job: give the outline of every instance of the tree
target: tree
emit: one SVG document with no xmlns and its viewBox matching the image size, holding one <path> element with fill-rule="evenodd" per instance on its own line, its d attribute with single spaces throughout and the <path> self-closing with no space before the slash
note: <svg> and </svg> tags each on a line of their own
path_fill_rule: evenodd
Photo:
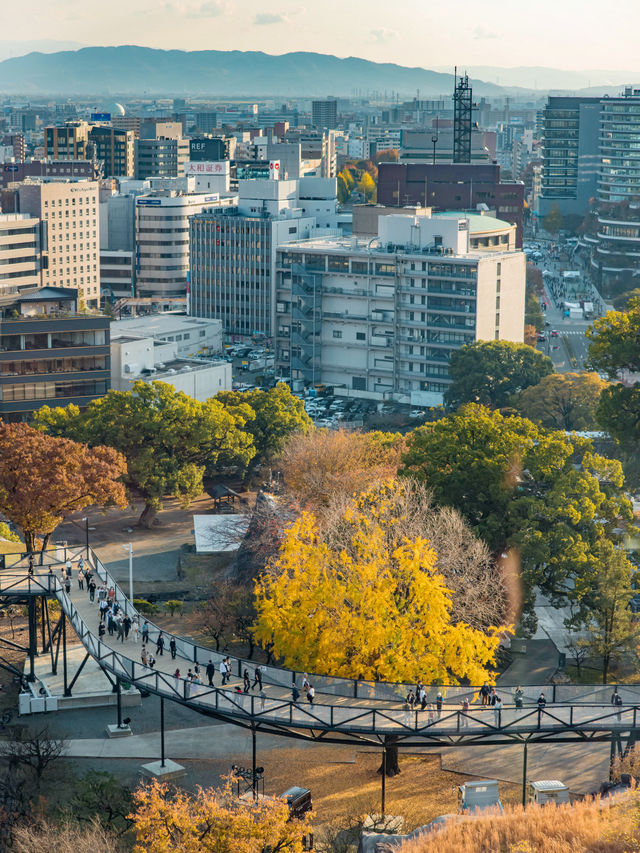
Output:
<svg viewBox="0 0 640 853">
<path fill-rule="evenodd" d="M 219 652 L 222 644 L 223 650 L 226 646 L 226 639 L 231 635 L 234 624 L 234 615 L 231 608 L 234 597 L 234 587 L 229 581 L 225 580 L 217 583 L 215 594 L 202 604 L 199 611 L 199 628 L 215 642 L 216 651 Z"/>
<path fill-rule="evenodd" d="M 344 430 L 326 431 L 319 430 L 305 435 L 293 435 L 286 443 L 278 461 L 287 489 L 304 507 L 318 510 L 339 494 L 349 497 L 364 491 L 370 486 L 395 476 L 404 444 L 403 438 L 396 434 L 377 432 L 361 433 Z"/>
<path fill-rule="evenodd" d="M 525 306 L 525 324 L 534 326 L 537 332 L 540 332 L 544 327 L 545 322 L 543 313 L 541 309 L 539 300 L 536 294 L 528 291 L 527 290 Z"/>
<path fill-rule="evenodd" d="M 110 772 L 90 770 L 78 780 L 70 796 L 66 798 L 63 814 L 79 823 L 100 824 L 111 833 L 121 836 L 130 828 L 132 822 L 129 817 L 132 806 L 132 791 Z"/>
<path fill-rule="evenodd" d="M 538 384 L 530 386 L 521 392 L 511 403 L 519 413 L 547 429 L 589 431 L 598 429 L 597 412 L 601 393 L 609 384 L 595 373 L 572 373 L 562 374 L 554 373 L 542 378 Z"/>
<path fill-rule="evenodd" d="M 126 462 L 123 456 L 111 447 L 97 446 L 91 448 L 71 440 L 49 436 L 23 423 L 0 423 L 0 511 L 22 530 L 27 552 L 35 551 L 37 536 L 42 537 L 42 551 L 46 548 L 49 538 L 65 515 L 78 511 L 89 505 L 105 506 L 114 504 L 121 507 L 126 505 L 125 491 L 121 480 L 126 474 Z"/>
<path fill-rule="evenodd" d="M 376 184 L 370 173 L 368 171 L 364 171 L 358 184 L 358 188 L 368 201 L 375 201 L 376 191 Z"/>
<path fill-rule="evenodd" d="M 398 149 L 393 148 L 389 148 L 376 152 L 375 159 L 376 163 L 389 162 L 398 162 L 399 157 L 399 153 Z"/>
<path fill-rule="evenodd" d="M 275 654 L 282 657 L 287 668 L 343 677 L 401 682 L 421 678 L 427 683 L 457 683 L 464 678 L 474 685 L 492 677 L 491 670 L 502 630 L 496 627 L 485 632 L 451 620 L 452 596 L 436 566 L 437 555 L 426 538 L 404 538 L 396 548 L 385 533 L 392 520 L 374 519 L 357 507 L 344 513 L 341 547 L 337 549 L 326 543 L 316 517 L 306 512 L 288 529 L 281 551 L 271 573 L 263 575 L 255 584 L 257 618 L 255 634 L 259 641 L 273 643 Z"/>
<path fill-rule="evenodd" d="M 46 726 L 36 730 L 28 729 L 17 726 L 13 728 L 11 740 L 0 741 L 0 756 L 6 759 L 11 767 L 30 773 L 35 784 L 35 790 L 39 792 L 42 779 L 49 767 L 60 759 L 65 749 L 65 741 L 52 736 Z"/>
<path fill-rule="evenodd" d="M 524 343 L 530 346 L 535 347 L 537 340 L 537 330 L 534 325 L 526 324 L 524 327 Z"/>
<path fill-rule="evenodd" d="M 56 434 L 70 434 L 80 437 L 92 446 L 105 444 L 115 448 L 126 457 L 128 469 L 128 483 L 138 491 L 146 504 L 139 522 L 150 527 L 165 495 L 175 496 L 186 505 L 202 492 L 202 479 L 205 471 L 212 473 L 220 466 L 231 465 L 246 466 L 255 453 L 251 435 L 244 430 L 246 422 L 251 416 L 251 409 L 229 411 L 216 397 L 201 403 L 165 383 L 137 381 L 129 392 L 110 391 L 105 397 L 92 401 L 83 413 L 71 406 L 61 410 L 44 407 L 36 413 L 35 420 L 39 427 Z"/>
<path fill-rule="evenodd" d="M 263 853 L 266 849 L 276 853 L 303 853 L 303 838 L 311 832 L 311 814 L 307 814 L 304 820 L 291 819 L 287 803 L 280 799 L 264 798 L 254 801 L 241 800 L 234 796 L 230 780 L 220 789 L 197 789 L 195 795 L 180 789 L 170 789 L 167 784 L 154 780 L 147 786 L 141 787 L 134 792 L 135 809 L 132 815 L 137 843 L 133 849 L 135 853 L 206 853 Z"/>
<path fill-rule="evenodd" d="M 349 200 L 350 193 L 343 175 L 342 173 L 338 173 L 337 178 L 337 198 L 339 203 L 344 204 Z"/>
<path fill-rule="evenodd" d="M 630 653 L 636 648 L 640 635 L 640 627 L 634 618 L 629 608 L 629 602 L 634 593 L 632 586 L 633 567 L 626 556 L 625 552 L 608 541 L 599 541 L 594 549 L 597 565 L 595 576 L 595 587 L 591 595 L 590 607 L 583 621 L 590 632 L 588 647 L 593 656 L 599 656 L 602 661 L 603 670 L 602 681 L 606 685 L 612 662 L 617 656 Z"/>
<path fill-rule="evenodd" d="M 340 173 L 344 180 L 349 193 L 350 193 L 354 190 L 356 186 L 356 182 L 350 169 L 345 167 Z"/>
<path fill-rule="evenodd" d="M 230 391 L 219 392 L 216 399 L 230 412 L 239 411 L 242 418 L 246 418 L 245 431 L 251 435 L 256 452 L 254 461 L 263 461 L 281 450 L 288 437 L 296 433 L 306 434 L 312 430 L 314 424 L 306 413 L 303 400 L 291 393 L 289 386 L 284 383 L 278 383 L 274 388 L 267 391 L 257 389 L 243 393 Z M 245 406 L 249 407 L 254 416 L 246 414 Z"/>
<path fill-rule="evenodd" d="M 494 408 L 508 405 L 511 397 L 531 385 L 535 385 L 545 376 L 554 372 L 553 364 L 549 358 L 530 346 L 506 341 L 477 341 L 452 352 L 450 364 L 450 376 L 453 381 L 445 395 L 447 404 L 455 408 L 465 403 L 477 403 Z"/>
<path fill-rule="evenodd" d="M 614 307 L 617 311 L 624 311 L 628 309 L 632 300 L 640 299 L 640 288 L 635 288 L 624 292 L 615 297 L 611 300 Z"/>
<path fill-rule="evenodd" d="M 436 504 L 456 507 L 495 554 L 513 550 L 521 564 L 524 601 L 528 612 L 533 600 L 533 588 L 538 585 L 554 604 L 572 603 L 578 613 L 588 610 L 597 562 L 596 545 L 603 540 L 619 541 L 620 531 L 633 522 L 633 512 L 623 490 L 623 478 L 620 463 L 595 454 L 589 439 L 544 429 L 521 417 L 507 417 L 479 406 L 467 405 L 440 421 L 420 427 L 411 434 L 401 474 L 418 479 L 433 491 Z"/>
<path fill-rule="evenodd" d="M 556 235 L 563 226 L 563 217 L 556 203 L 554 203 L 551 209 L 542 220 L 542 226 L 544 230 L 553 235 Z"/>
</svg>

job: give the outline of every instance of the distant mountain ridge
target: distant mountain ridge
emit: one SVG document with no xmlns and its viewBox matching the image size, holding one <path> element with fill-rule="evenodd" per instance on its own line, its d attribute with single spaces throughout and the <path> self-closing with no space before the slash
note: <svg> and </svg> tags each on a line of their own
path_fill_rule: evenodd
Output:
<svg viewBox="0 0 640 853">
<path fill-rule="evenodd" d="M 343 59 L 331 55 L 303 52 L 274 55 L 256 51 L 168 51 L 136 46 L 124 45 L 115 47 L 94 47 L 45 54 L 33 53 L 0 61 L 0 93 L 36 94 L 43 93 L 130 95 L 135 94 L 206 94 L 216 96 L 260 95 L 301 96 L 351 95 L 357 90 L 368 92 L 397 92 L 405 98 L 419 94 L 424 99 L 453 92 L 453 75 L 445 73 L 350 57 Z M 471 81 L 477 95 L 501 94 L 504 90 L 495 84 Z"/>
</svg>

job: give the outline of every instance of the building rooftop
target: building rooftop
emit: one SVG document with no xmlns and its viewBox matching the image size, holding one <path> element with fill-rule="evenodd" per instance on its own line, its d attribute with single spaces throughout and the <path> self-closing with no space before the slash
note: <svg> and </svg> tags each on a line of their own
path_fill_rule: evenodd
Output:
<svg viewBox="0 0 640 853">
<path fill-rule="evenodd" d="M 489 257 L 492 253 L 507 254 L 520 254 L 521 250 L 497 246 L 482 250 L 471 250 L 462 254 L 444 254 L 440 251 L 416 246 L 403 247 L 397 246 L 392 250 L 388 250 L 385 243 L 381 245 L 378 237 L 368 238 L 325 236 L 321 236 L 303 240 L 281 244 L 277 247 L 278 251 L 283 250 L 290 251 L 294 250 L 307 251 L 315 249 L 325 252 L 347 253 L 366 252 L 377 255 L 383 254 L 392 256 L 398 253 L 410 255 L 430 256 L 434 260 L 441 257 L 475 260 Z"/>
<path fill-rule="evenodd" d="M 500 231 L 507 229 L 514 228 L 513 224 L 489 215 L 483 215 L 476 212 L 458 211 L 443 211 L 432 214 L 432 218 L 436 219 L 443 218 L 465 219 L 469 220 L 470 237 L 482 233 Z"/>
<path fill-rule="evenodd" d="M 112 336 L 127 334 L 140 335 L 144 337 L 155 337 L 192 328 L 204 328 L 213 323 L 221 323 L 221 320 L 195 318 L 182 314 L 164 313 L 162 314 L 154 314 L 112 321 Z"/>
</svg>

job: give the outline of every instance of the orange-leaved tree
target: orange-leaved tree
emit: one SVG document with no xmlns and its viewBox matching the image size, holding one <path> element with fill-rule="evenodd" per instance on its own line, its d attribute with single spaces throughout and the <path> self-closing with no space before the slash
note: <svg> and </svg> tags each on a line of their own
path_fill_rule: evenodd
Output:
<svg viewBox="0 0 640 853">
<path fill-rule="evenodd" d="M 336 548 L 327 543 L 315 516 L 306 512 L 288 528 L 277 562 L 256 583 L 256 638 L 264 644 L 272 643 L 275 655 L 283 658 L 287 668 L 345 677 L 407 682 L 419 678 L 428 683 L 456 684 L 463 678 L 476 685 L 490 678 L 501 630 L 495 626 L 483 630 L 451 619 L 452 595 L 437 567 L 437 555 L 427 540 L 419 536 L 401 537 L 387 536 L 386 525 L 402 525 L 401 520 L 364 510 L 356 505 L 345 512 L 340 543 Z"/>
<path fill-rule="evenodd" d="M 233 794 L 231 777 L 220 789 L 198 789 L 195 795 L 179 789 L 173 789 L 156 780 L 134 792 L 135 809 L 131 816 L 136 840 L 133 853 L 243 853 L 262 853 L 268 849 L 272 853 L 303 853 L 303 838 L 311 832 L 310 814 L 303 820 L 291 820 L 287 802 L 278 799 L 262 798 L 257 801 L 240 799 Z"/>
<path fill-rule="evenodd" d="M 46 548 L 50 536 L 66 515 L 90 505 L 105 506 L 109 505 L 126 506 L 125 490 L 122 479 L 126 473 L 126 462 L 124 456 L 112 448 L 100 446 L 92 448 L 68 439 L 53 437 L 22 423 L 11 424 L 0 422 L 0 511 L 22 531 L 27 551 L 34 551 L 37 536 L 42 538 L 42 551 Z"/>
</svg>

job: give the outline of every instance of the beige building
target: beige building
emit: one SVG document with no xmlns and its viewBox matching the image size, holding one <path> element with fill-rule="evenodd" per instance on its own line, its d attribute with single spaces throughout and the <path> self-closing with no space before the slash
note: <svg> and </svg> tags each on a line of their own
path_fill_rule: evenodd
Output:
<svg viewBox="0 0 640 853">
<path fill-rule="evenodd" d="M 0 303 L 14 300 L 21 291 L 40 286 L 40 220 L 27 214 L 6 213 L 0 215 Z"/>
<path fill-rule="evenodd" d="M 88 307 L 98 307 L 100 302 L 100 251 L 98 209 L 99 184 L 95 181 L 39 181 L 31 179 L 19 185 L 18 191 L 21 214 L 27 213 L 42 220 L 46 237 L 41 250 L 48 261 L 42 272 L 42 286 L 77 288 L 80 299 Z"/>
</svg>

